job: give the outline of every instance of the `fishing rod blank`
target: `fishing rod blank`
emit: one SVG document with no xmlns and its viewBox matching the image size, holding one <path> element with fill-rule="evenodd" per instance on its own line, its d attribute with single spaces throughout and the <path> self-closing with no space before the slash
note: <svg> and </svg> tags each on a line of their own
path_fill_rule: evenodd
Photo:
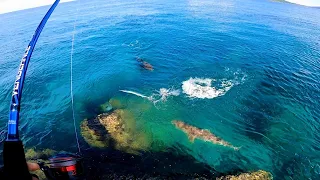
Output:
<svg viewBox="0 0 320 180">
<path fill-rule="evenodd" d="M 58 4 L 60 0 L 56 0 L 55 2 L 48 11 L 37 28 L 28 46 L 25 51 L 20 63 L 13 90 L 12 95 L 10 107 L 10 111 L 8 125 L 8 131 L 7 140 L 19 140 L 18 126 L 19 122 L 20 103 L 21 99 L 22 91 L 26 73 L 31 56 L 37 41 L 47 21 L 55 8 Z"/>
<path fill-rule="evenodd" d="M 18 69 L 18 73 L 15 81 L 10 105 L 10 109 L 8 125 L 8 132 L 6 141 L 4 143 L 3 157 L 4 163 L 4 167 L 5 175 L 7 179 L 31 179 L 31 176 L 28 170 L 25 157 L 24 150 L 22 142 L 19 138 L 18 126 L 19 124 L 19 116 L 21 100 L 23 85 L 25 78 L 26 73 L 31 56 L 37 41 L 46 23 L 54 10 L 58 4 L 60 0 L 56 0 L 44 17 L 38 26 L 28 46 L 25 51 Z"/>
</svg>

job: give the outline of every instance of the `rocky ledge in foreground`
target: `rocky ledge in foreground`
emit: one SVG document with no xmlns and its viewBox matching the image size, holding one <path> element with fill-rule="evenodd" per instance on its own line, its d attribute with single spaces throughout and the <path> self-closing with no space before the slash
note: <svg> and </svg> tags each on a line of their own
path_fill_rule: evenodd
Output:
<svg viewBox="0 0 320 180">
<path fill-rule="evenodd" d="M 242 173 L 238 175 L 229 175 L 217 178 L 215 179 L 218 180 L 272 180 L 273 178 L 271 174 L 271 173 L 262 170 L 258 170 L 260 171 L 246 173 Z"/>
</svg>

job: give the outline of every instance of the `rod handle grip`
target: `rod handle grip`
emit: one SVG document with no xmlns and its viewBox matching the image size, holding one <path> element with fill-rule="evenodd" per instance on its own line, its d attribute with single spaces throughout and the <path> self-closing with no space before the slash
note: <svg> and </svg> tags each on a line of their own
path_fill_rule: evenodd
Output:
<svg viewBox="0 0 320 180">
<path fill-rule="evenodd" d="M 16 179 L 23 180 L 32 180 L 32 177 L 28 170 L 28 166 L 27 165 L 23 146 L 22 141 L 18 140 L 16 141 L 5 141 L 4 144 L 3 152 L 4 170 L 6 180 Z"/>
</svg>

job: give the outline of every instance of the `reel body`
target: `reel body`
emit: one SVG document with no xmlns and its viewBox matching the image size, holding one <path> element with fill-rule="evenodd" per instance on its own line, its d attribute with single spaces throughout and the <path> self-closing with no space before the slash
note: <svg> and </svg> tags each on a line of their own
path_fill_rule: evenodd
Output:
<svg viewBox="0 0 320 180">
<path fill-rule="evenodd" d="M 41 169 L 49 180 L 76 180 L 83 179 L 83 169 L 82 158 L 79 156 L 74 154 L 68 153 L 60 153 L 48 159 L 50 163 L 39 163 Z"/>
</svg>

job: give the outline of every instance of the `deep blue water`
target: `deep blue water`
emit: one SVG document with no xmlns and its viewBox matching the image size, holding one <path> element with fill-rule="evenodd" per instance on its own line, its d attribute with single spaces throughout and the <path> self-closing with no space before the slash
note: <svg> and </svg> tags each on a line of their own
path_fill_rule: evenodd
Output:
<svg viewBox="0 0 320 180">
<path fill-rule="evenodd" d="M 220 1 L 200 0 L 179 0 L 123 1 L 81 0 L 81 1 L 60 4 L 49 20 L 35 48 L 27 74 L 22 100 L 21 125 L 21 135 L 26 147 L 49 148 L 57 150 L 76 151 L 70 100 L 70 56 L 73 25 L 76 20 L 73 72 L 75 104 L 77 127 L 84 118 L 95 116 L 98 106 L 115 96 L 126 103 L 126 107 L 136 115 L 137 126 L 152 135 L 152 141 L 165 147 L 162 151 L 193 157 L 195 161 L 203 163 L 220 172 L 264 170 L 271 172 L 275 179 L 317 179 L 320 175 L 320 102 L 320 9 L 263 0 L 230 0 Z M 10 96 L 20 59 L 38 24 L 49 7 L 47 6 L 0 15 L 0 102 L 0 122 L 2 141 L 5 137 Z M 198 140 L 193 143 L 189 142 L 187 136 L 172 125 L 171 121 L 176 119 L 181 120 L 199 128 L 207 129 L 241 149 L 236 151 Z M 222 87 L 226 92 L 214 98 L 197 98 L 183 92 L 182 84 L 191 78 L 216 80 L 213 84 L 221 82 L 231 82 L 230 88 Z M 124 89 L 140 93 L 147 96 L 158 93 L 160 88 L 179 90 L 181 95 L 168 97 L 166 101 L 154 103 L 140 97 L 118 91 Z M 150 72 L 139 67 L 135 57 L 141 57 L 154 66 L 154 71 Z M 86 149 L 90 148 L 81 137 L 81 148 Z M 163 166 L 169 166 L 169 161 L 164 161 Z M 192 166 L 184 170 L 192 171 Z"/>
</svg>

